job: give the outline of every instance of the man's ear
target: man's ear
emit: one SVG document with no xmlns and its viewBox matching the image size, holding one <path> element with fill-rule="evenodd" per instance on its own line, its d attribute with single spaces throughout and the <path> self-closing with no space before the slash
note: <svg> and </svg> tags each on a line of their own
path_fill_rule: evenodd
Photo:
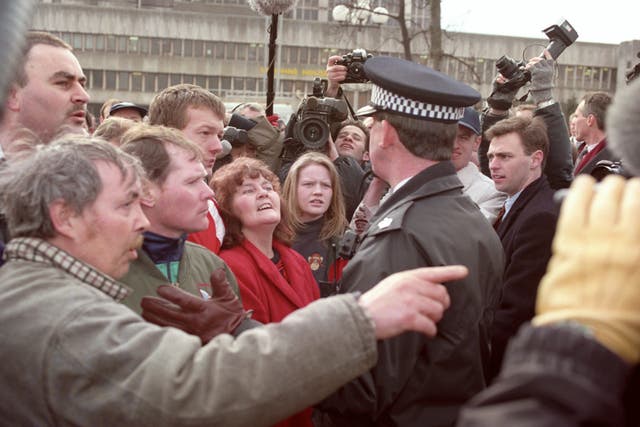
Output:
<svg viewBox="0 0 640 427">
<path fill-rule="evenodd" d="M 540 150 L 536 150 L 531 156 L 532 161 L 531 166 L 532 169 L 541 166 L 542 164 L 543 159 L 544 155 L 542 151 Z"/>
<path fill-rule="evenodd" d="M 150 208 L 154 207 L 159 197 L 161 190 L 157 184 L 145 179 L 142 185 L 142 194 L 140 199 L 142 207 Z"/>
<path fill-rule="evenodd" d="M 386 120 L 382 120 L 381 125 L 382 125 L 383 137 L 378 145 L 380 147 L 388 148 L 393 145 L 397 142 L 399 142 L 399 137 L 396 129 Z"/>
<path fill-rule="evenodd" d="M 76 236 L 77 230 L 74 226 L 74 218 L 78 216 L 74 209 L 67 204 L 62 200 L 56 200 L 49 205 L 49 215 L 56 234 L 72 239 Z"/>
<path fill-rule="evenodd" d="M 11 84 L 7 94 L 5 105 L 7 109 L 11 111 L 16 112 L 20 110 L 21 101 L 21 92 L 19 87 L 15 84 Z"/>
</svg>

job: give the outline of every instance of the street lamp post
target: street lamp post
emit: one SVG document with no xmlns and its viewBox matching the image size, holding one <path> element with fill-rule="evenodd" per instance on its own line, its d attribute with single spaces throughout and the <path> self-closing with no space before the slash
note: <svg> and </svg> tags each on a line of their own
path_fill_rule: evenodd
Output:
<svg viewBox="0 0 640 427">
<path fill-rule="evenodd" d="M 255 11 L 263 15 L 271 16 L 271 23 L 269 29 L 269 46 L 268 57 L 267 84 L 266 115 L 269 116 L 273 114 L 273 107 L 275 95 L 274 81 L 274 77 L 276 53 L 276 43 L 278 27 L 278 19 L 280 14 L 286 13 L 295 6 L 297 0 L 249 0 L 250 7 Z"/>
</svg>

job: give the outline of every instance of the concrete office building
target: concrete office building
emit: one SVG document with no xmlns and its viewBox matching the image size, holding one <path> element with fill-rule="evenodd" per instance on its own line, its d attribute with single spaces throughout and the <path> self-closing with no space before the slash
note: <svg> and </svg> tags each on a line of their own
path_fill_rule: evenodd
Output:
<svg viewBox="0 0 640 427">
<path fill-rule="evenodd" d="M 91 109 L 95 112 L 107 98 L 116 98 L 146 105 L 156 92 L 172 84 L 193 83 L 209 89 L 229 103 L 244 101 L 265 102 L 266 86 L 268 27 L 270 20 L 252 11 L 245 0 L 213 0 L 203 1 L 171 0 L 40 0 L 34 12 L 32 28 L 56 33 L 73 46 L 88 78 L 88 88 L 92 97 Z M 401 45 L 393 40 L 398 28 L 392 20 L 382 25 L 364 25 L 349 29 L 332 20 L 331 10 L 340 0 L 299 0 L 296 8 L 281 19 L 278 35 L 278 55 L 276 67 L 276 103 L 291 105 L 294 109 L 302 97 L 311 92 L 313 77 L 323 77 L 327 57 L 335 53 L 343 54 L 355 48 L 363 48 L 374 54 L 402 56 Z M 640 50 L 640 39 L 619 45 L 577 42 L 565 51 L 559 59 L 557 97 L 567 105 L 574 103 L 587 91 L 602 90 L 613 94 L 618 86 L 624 85 L 624 73 L 639 61 L 635 54 Z M 444 51 L 452 56 L 445 59 L 442 71 L 473 86 L 486 96 L 490 93 L 495 72 L 495 60 L 504 54 L 519 59 L 537 54 L 548 43 L 541 31 L 541 39 L 535 39 L 449 32 L 443 39 Z M 368 88 L 360 85 L 347 92 L 355 108 L 368 102 Z M 427 51 L 426 44 L 413 44 L 414 60 L 423 62 Z M 414 7 L 411 15 L 424 24 L 428 23 L 428 11 Z M 372 0 L 372 6 L 382 5 L 392 10 L 396 2 L 387 0 Z M 412 0 L 405 0 L 410 9 Z M 541 28 L 551 23 L 541 23 Z"/>
</svg>

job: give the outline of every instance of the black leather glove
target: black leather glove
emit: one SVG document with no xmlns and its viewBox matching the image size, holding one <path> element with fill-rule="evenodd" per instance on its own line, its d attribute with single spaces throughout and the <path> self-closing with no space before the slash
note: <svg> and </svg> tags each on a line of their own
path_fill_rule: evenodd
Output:
<svg viewBox="0 0 640 427">
<path fill-rule="evenodd" d="M 156 292 L 161 298 L 148 296 L 141 300 L 142 316 L 145 320 L 158 325 L 174 327 L 199 337 L 204 345 L 218 334 L 227 333 L 233 334 L 239 326 L 249 319 L 250 312 L 245 311 L 240 300 L 234 293 L 230 287 L 223 269 L 219 269 L 212 272 L 210 280 L 213 296 L 208 300 L 203 300 L 176 287 L 165 285 L 159 287 Z M 247 328 L 243 326 L 242 330 Z"/>
<path fill-rule="evenodd" d="M 497 110 L 501 110 L 505 111 L 510 109 L 520 86 L 514 86 L 508 82 L 504 83 L 500 83 L 496 80 L 493 84 L 493 90 L 491 94 L 487 99 L 487 102 L 490 107 Z"/>
</svg>

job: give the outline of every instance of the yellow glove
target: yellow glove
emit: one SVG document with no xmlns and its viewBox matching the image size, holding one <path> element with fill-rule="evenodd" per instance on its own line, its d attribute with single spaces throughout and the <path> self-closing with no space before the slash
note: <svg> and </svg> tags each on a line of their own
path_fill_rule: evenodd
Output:
<svg viewBox="0 0 640 427">
<path fill-rule="evenodd" d="M 609 176 L 594 191 L 594 180 L 589 176 L 581 175 L 575 180 L 567 197 L 563 204 L 553 245 L 553 255 L 539 288 L 536 310 L 538 314 L 532 321 L 536 325 L 569 321 L 575 321 L 589 329 L 599 342 L 630 363 L 635 364 L 640 360 L 640 177 L 627 181 L 619 176 Z"/>
</svg>

